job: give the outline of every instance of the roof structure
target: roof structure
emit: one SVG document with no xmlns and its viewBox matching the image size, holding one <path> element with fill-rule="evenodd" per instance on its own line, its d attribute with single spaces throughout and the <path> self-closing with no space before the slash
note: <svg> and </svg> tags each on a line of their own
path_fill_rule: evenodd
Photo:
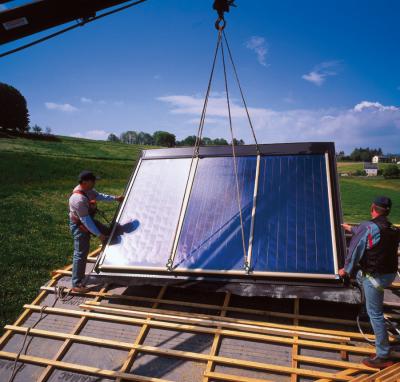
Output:
<svg viewBox="0 0 400 382">
<path fill-rule="evenodd" d="M 95 285 L 86 294 L 62 293 L 57 288 L 71 286 L 71 266 L 55 271 L 53 277 L 31 304 L 24 306 L 24 311 L 14 324 L 6 326 L 4 334 L 0 341 L 0 381 L 10 381 L 14 369 L 13 382 L 38 381 L 69 381 L 90 382 L 113 381 L 168 382 L 225 381 L 248 382 L 293 381 L 397 381 L 400 364 L 380 372 L 362 365 L 361 359 L 373 353 L 374 349 L 357 330 L 355 319 L 358 309 L 355 305 L 293 299 L 280 299 L 253 297 L 242 297 L 229 293 L 205 293 L 201 290 L 170 287 L 121 287 L 109 285 Z M 386 314 L 393 319 L 400 319 L 400 308 L 398 300 L 400 285 L 398 281 L 385 296 Z M 374 338 L 367 322 L 360 323 L 370 340 Z M 88 272 L 96 260 L 98 249 L 89 256 Z"/>
<path fill-rule="evenodd" d="M 366 162 L 364 164 L 364 169 L 367 170 L 378 170 L 378 165 L 374 163 L 370 163 Z"/>
</svg>

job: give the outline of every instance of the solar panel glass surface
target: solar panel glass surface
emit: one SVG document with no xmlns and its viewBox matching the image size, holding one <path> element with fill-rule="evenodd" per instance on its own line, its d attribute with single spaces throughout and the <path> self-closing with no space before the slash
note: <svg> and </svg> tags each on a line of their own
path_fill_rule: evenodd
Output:
<svg viewBox="0 0 400 382">
<path fill-rule="evenodd" d="M 144 267 L 164 267 L 171 253 L 176 228 L 183 199 L 190 166 L 190 158 L 183 159 L 171 159 L 143 160 L 127 196 L 118 220 L 118 224 L 111 241 L 106 247 L 102 265 Z"/>
<path fill-rule="evenodd" d="M 198 165 L 178 244 L 174 268 L 179 269 L 230 270 L 243 270 L 244 258 L 238 200 L 237 195 L 233 159 L 232 157 L 210 157 L 200 159 Z M 238 177 L 245 236 L 246 252 L 248 247 L 256 167 L 256 156 L 237 158 Z"/>
<path fill-rule="evenodd" d="M 261 158 L 256 214 L 255 219 L 254 240 L 251 265 L 254 272 L 277 272 L 323 274 L 334 274 L 334 257 L 332 241 L 326 166 L 325 155 L 288 155 L 286 156 L 265 156 Z"/>
</svg>

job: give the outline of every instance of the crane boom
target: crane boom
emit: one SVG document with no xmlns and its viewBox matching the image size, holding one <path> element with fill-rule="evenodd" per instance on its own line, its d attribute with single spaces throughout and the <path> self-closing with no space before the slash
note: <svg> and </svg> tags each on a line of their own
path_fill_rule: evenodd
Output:
<svg viewBox="0 0 400 382">
<path fill-rule="evenodd" d="M 24 37 L 76 20 L 84 21 L 96 16 L 96 13 L 104 9 L 112 7 L 121 4 L 131 2 L 127 0 L 39 0 L 18 7 L 4 10 L 0 14 L 0 45 L 17 40 Z M 0 3 L 4 3 L 9 2 L 4 0 L 0 0 Z"/>
</svg>

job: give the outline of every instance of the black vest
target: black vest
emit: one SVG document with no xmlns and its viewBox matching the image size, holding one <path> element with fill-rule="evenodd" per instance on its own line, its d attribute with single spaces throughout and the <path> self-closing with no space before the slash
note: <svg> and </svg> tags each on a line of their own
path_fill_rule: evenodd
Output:
<svg viewBox="0 0 400 382">
<path fill-rule="evenodd" d="M 371 221 L 379 227 L 380 233 L 380 241 L 372 248 L 366 250 L 360 262 L 361 268 L 364 272 L 374 274 L 374 273 L 381 274 L 396 273 L 398 269 L 398 255 L 397 255 L 400 239 L 400 230 L 395 227 L 389 222 L 385 216 L 379 216 Z"/>
</svg>

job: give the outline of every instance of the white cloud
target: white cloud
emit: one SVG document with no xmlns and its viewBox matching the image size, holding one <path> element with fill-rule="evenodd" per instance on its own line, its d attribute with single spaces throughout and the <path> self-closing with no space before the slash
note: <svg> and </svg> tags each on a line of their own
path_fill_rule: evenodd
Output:
<svg viewBox="0 0 400 382">
<path fill-rule="evenodd" d="M 45 102 L 45 107 L 50 110 L 55 110 L 65 112 L 74 112 L 78 110 L 79 109 L 75 107 L 68 103 L 62 104 L 60 104 L 52 102 Z"/>
<path fill-rule="evenodd" d="M 354 107 L 354 110 L 359 112 L 366 111 L 372 111 L 376 112 L 387 111 L 397 111 L 400 109 L 394 106 L 385 106 L 378 102 L 362 101 Z"/>
<path fill-rule="evenodd" d="M 80 100 L 82 103 L 86 103 L 90 104 L 93 103 L 93 100 L 89 98 L 83 97 L 81 97 Z"/>
<path fill-rule="evenodd" d="M 0 3 L 0 12 L 5 10 L 8 9 L 6 5 L 1 5 Z"/>
<path fill-rule="evenodd" d="M 307 74 L 304 74 L 302 77 L 303 79 L 316 85 L 321 86 L 325 82 L 328 77 L 337 75 L 341 65 L 341 61 L 336 60 L 334 61 L 327 61 L 320 64 L 314 67 L 314 69 Z"/>
<path fill-rule="evenodd" d="M 94 104 L 105 105 L 107 102 L 104 100 L 96 100 L 89 98 L 85 97 L 81 97 L 80 100 L 82 103 L 87 104 Z"/>
<path fill-rule="evenodd" d="M 260 64 L 264 66 L 267 66 L 266 60 L 267 52 L 268 54 L 268 49 L 266 41 L 264 37 L 258 36 L 252 36 L 245 44 L 247 48 L 255 52 L 257 56 L 257 59 Z"/>
<path fill-rule="evenodd" d="M 376 102 L 363 101 L 349 109 L 337 108 L 276 110 L 265 108 L 258 108 L 250 107 L 249 110 L 259 141 L 264 143 L 281 142 L 312 141 L 335 141 L 338 148 L 348 151 L 357 146 L 381 147 L 385 150 L 395 152 L 399 151 L 400 143 L 400 108 L 395 106 L 386 106 Z M 186 122 L 194 123 L 201 112 L 203 101 L 200 97 L 181 95 L 173 95 L 157 98 L 170 106 L 170 113 L 187 117 Z M 207 111 L 210 121 L 206 121 L 205 135 L 210 135 L 211 129 L 213 137 L 222 136 L 229 137 L 227 118 L 226 100 L 222 97 L 211 97 Z M 231 107 L 236 135 L 248 143 L 252 142 L 245 111 L 242 106 L 233 99 Z"/>
<path fill-rule="evenodd" d="M 83 138 L 95 140 L 106 140 L 108 136 L 110 133 L 103 130 L 90 130 L 82 133 L 80 132 L 72 134 L 71 135 L 71 136 L 79 138 Z"/>
</svg>

